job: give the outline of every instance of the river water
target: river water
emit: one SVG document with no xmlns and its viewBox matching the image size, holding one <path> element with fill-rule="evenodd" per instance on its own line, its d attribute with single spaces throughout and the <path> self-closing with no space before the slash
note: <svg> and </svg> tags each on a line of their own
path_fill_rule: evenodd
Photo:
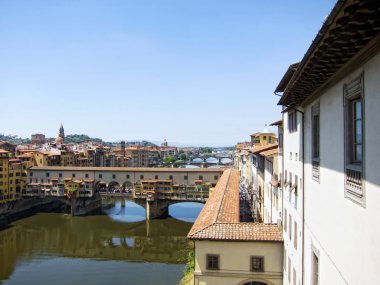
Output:
<svg viewBox="0 0 380 285">
<path fill-rule="evenodd" d="M 188 253 L 192 248 L 192 243 L 187 240 L 186 236 L 203 205 L 195 203 L 183 203 L 170 206 L 169 213 L 172 217 L 168 219 L 145 221 L 145 209 L 128 201 L 124 209 L 118 201 L 115 206 L 106 211 L 103 215 L 98 215 L 82 217 L 71 217 L 70 215 L 53 213 L 40 213 L 25 219 L 15 222 L 8 228 L 0 232 L 0 284 L 59 284 L 129 284 L 133 285 L 146 284 L 166 285 L 175 284 L 181 279 Z"/>
</svg>

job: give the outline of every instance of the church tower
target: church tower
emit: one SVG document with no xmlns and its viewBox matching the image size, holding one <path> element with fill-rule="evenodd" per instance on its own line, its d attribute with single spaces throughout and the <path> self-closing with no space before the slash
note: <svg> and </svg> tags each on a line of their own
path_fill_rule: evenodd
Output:
<svg viewBox="0 0 380 285">
<path fill-rule="evenodd" d="M 59 138 L 60 136 L 63 140 L 65 137 L 64 129 L 62 124 L 62 122 L 59 130 Z"/>
<path fill-rule="evenodd" d="M 121 142 L 121 153 L 124 157 L 126 154 L 126 143 L 123 139 Z"/>
</svg>

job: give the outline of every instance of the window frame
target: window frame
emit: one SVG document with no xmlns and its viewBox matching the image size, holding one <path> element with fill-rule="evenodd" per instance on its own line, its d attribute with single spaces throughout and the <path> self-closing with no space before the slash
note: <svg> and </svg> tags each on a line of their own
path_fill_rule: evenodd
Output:
<svg viewBox="0 0 380 285">
<path fill-rule="evenodd" d="M 345 173 L 344 177 L 345 181 L 344 197 L 363 207 L 366 207 L 366 196 L 364 184 L 365 178 L 364 159 L 365 161 L 365 105 L 364 82 L 364 73 L 361 73 L 359 76 L 343 86 L 344 123 L 344 167 Z M 360 100 L 361 102 L 361 142 L 361 161 L 355 160 L 353 150 L 355 138 L 355 127 L 353 123 L 355 102 Z"/>
<path fill-rule="evenodd" d="M 251 256 L 250 259 L 250 271 L 253 272 L 264 272 L 265 268 L 264 261 L 265 263 L 264 256 Z M 261 265 L 260 268 L 257 269 L 253 267 L 253 266 L 254 261 L 257 261 L 258 259 Z"/>
<path fill-rule="evenodd" d="M 206 254 L 206 270 L 220 270 L 220 255 L 216 254 Z M 215 267 L 213 263 L 210 267 L 209 261 L 214 262 L 214 261 L 210 259 L 214 259 L 215 258 L 216 260 L 216 265 Z"/>
<path fill-rule="evenodd" d="M 317 182 L 321 181 L 320 180 L 320 102 L 316 102 L 311 108 L 311 149 L 312 171 L 312 179 Z"/>
<path fill-rule="evenodd" d="M 291 110 L 289 111 L 288 112 L 288 129 L 289 133 L 292 133 L 297 131 L 297 123 L 298 125 L 297 118 L 297 112 L 295 110 Z"/>
</svg>

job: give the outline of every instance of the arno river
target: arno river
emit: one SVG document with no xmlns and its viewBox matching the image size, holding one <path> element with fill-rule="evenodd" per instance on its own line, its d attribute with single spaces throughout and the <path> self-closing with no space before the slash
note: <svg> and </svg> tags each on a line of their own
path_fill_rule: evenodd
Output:
<svg viewBox="0 0 380 285">
<path fill-rule="evenodd" d="M 149 284 L 164 285 L 177 284 L 181 278 L 187 258 L 187 254 L 192 247 L 186 236 L 203 205 L 192 203 L 177 204 L 170 207 L 169 214 L 175 218 L 159 220 L 145 221 L 145 209 L 127 201 L 125 209 L 118 203 L 102 215 L 79 217 L 72 217 L 66 214 L 46 213 L 41 213 L 13 223 L 10 227 L 0 232 L 0 284 L 131 284 Z"/>
</svg>

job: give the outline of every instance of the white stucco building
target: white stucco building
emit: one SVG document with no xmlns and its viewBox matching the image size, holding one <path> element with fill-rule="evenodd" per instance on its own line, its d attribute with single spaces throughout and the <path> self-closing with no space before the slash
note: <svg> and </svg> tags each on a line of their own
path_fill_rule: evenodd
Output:
<svg viewBox="0 0 380 285">
<path fill-rule="evenodd" d="M 378 144 L 380 140 L 379 126 L 380 120 L 380 1 L 354 1 L 338 1 L 300 63 L 291 66 L 275 91 L 282 94 L 279 104 L 284 107 L 284 168 L 287 187 L 284 190 L 284 284 L 378 284 L 380 261 L 380 230 L 378 226 L 378 206 L 380 202 L 380 175 L 378 175 L 380 151 Z M 297 247 L 294 243 L 297 236 Z"/>
</svg>

